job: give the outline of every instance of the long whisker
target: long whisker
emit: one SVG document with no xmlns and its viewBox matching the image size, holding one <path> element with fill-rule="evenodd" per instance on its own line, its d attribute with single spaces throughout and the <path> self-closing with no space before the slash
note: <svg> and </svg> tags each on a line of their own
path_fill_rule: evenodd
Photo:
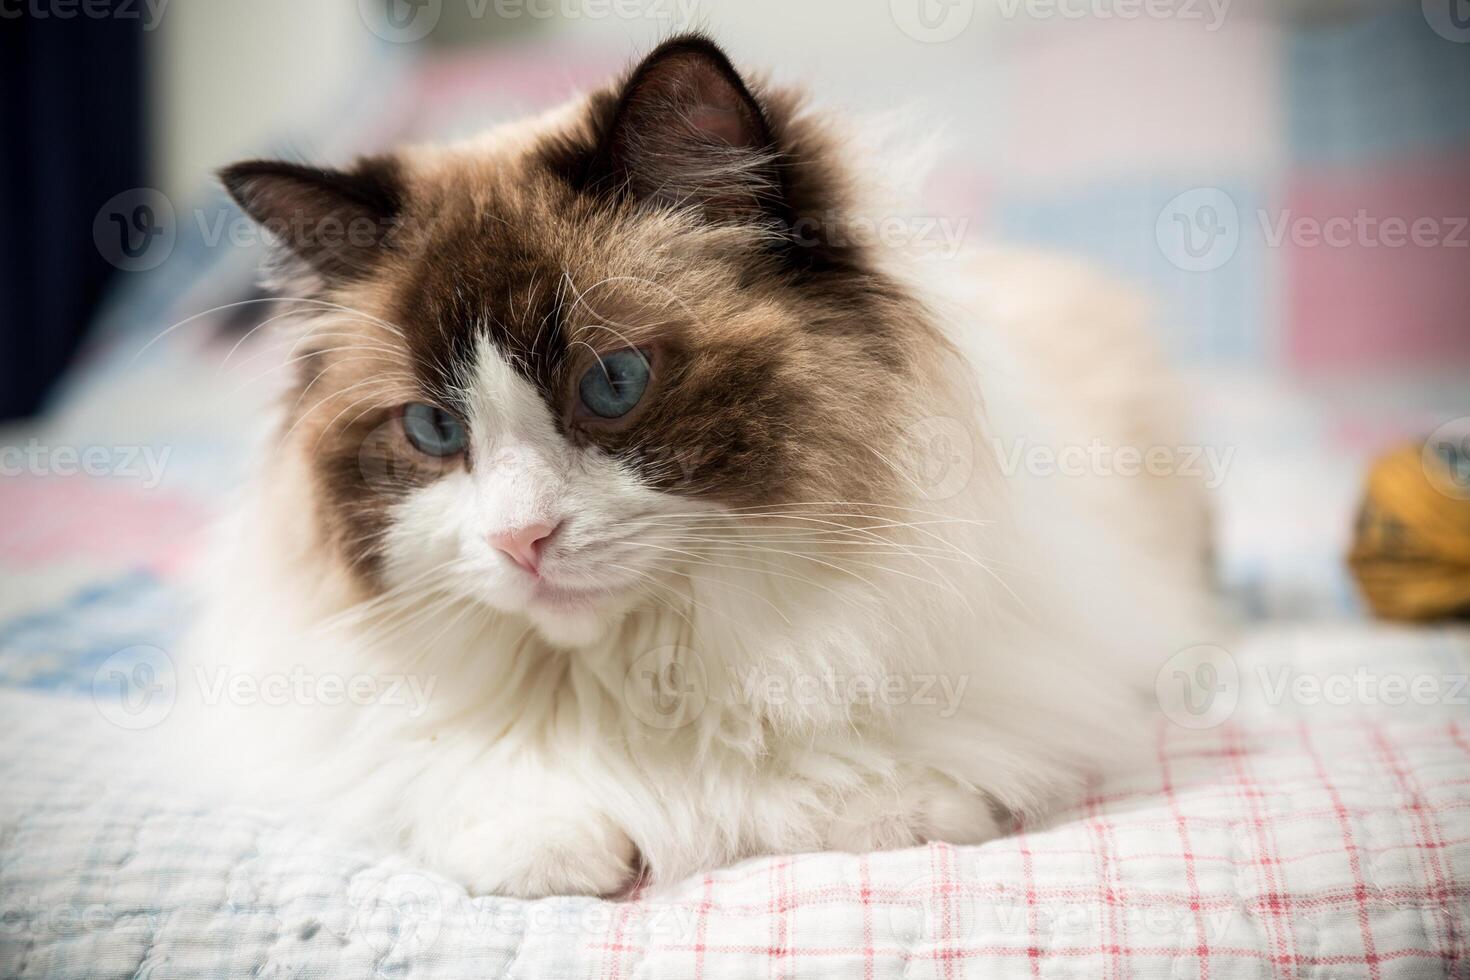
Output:
<svg viewBox="0 0 1470 980">
<path fill-rule="evenodd" d="M 712 568 L 751 573 L 787 579 L 817 588 L 850 605 L 857 609 L 867 610 L 863 605 L 850 597 L 843 595 L 825 584 L 798 574 L 771 568 L 774 563 L 751 556 L 750 561 L 760 562 L 760 566 L 752 567 L 728 561 L 718 561 L 700 556 L 692 558 L 674 556 L 661 558 L 657 557 L 648 560 L 655 562 L 675 563 L 692 560 Z M 658 547 L 639 542 L 627 542 L 631 545 L 654 548 Z M 870 587 L 877 588 L 869 582 Z"/>
<path fill-rule="evenodd" d="M 448 570 L 465 564 L 463 559 L 456 558 L 439 563 L 424 570 L 373 597 L 342 610 L 318 624 L 316 629 L 330 629 L 376 611 L 385 604 L 408 600 L 418 600 L 425 594 L 420 590 L 424 580 Z"/>
<path fill-rule="evenodd" d="M 820 514 L 799 514 L 767 512 L 723 516 L 725 524 L 715 523 L 706 526 L 696 525 L 682 525 L 683 527 L 704 530 L 712 530 L 730 526 L 735 520 L 776 519 L 815 524 L 819 526 L 836 528 L 846 532 L 863 533 L 868 531 L 903 528 L 910 529 L 933 541 L 943 548 L 963 554 L 953 543 L 930 531 L 928 527 L 949 524 L 973 525 L 982 523 L 955 518 L 938 518 L 932 521 L 900 522 L 877 518 L 886 522 L 868 526 L 855 526 L 826 518 L 846 518 L 875 520 L 870 514 L 834 512 Z M 622 523 L 619 527 L 648 526 L 658 526 L 658 521 L 633 521 Z"/>
<path fill-rule="evenodd" d="M 320 309 L 331 309 L 353 313 L 367 318 L 403 337 L 403 330 L 368 314 L 342 305 L 311 297 L 264 296 L 218 305 L 191 315 L 165 328 L 144 344 L 133 356 L 129 363 L 131 366 L 156 343 L 181 328 L 208 315 L 255 304 L 302 303 Z"/>
<path fill-rule="evenodd" d="M 728 621 L 737 626 L 741 625 L 730 614 L 694 599 L 691 594 L 679 591 L 646 572 L 607 562 L 609 566 L 640 574 L 648 579 L 651 585 L 672 592 L 681 599 L 696 608 L 703 609 Z M 681 578 L 707 580 L 703 577 L 695 575 L 684 569 L 675 569 L 675 573 Z M 790 621 L 779 612 L 781 611 L 766 599 L 767 603 L 790 625 Z M 693 624 L 686 615 L 685 619 L 690 625 L 691 631 L 695 630 Z M 749 590 L 741 589 L 757 598 L 762 598 Z"/>
<path fill-rule="evenodd" d="M 766 603 L 787 625 L 791 625 L 790 619 L 768 598 L 760 595 L 752 590 L 733 583 L 719 582 L 722 587 L 734 589 Z M 698 576 L 683 568 L 676 568 L 676 573 L 682 577 L 704 581 L 717 581 L 703 576 Z M 706 557 L 690 552 L 678 552 L 691 559 L 704 564 L 713 564 Z M 625 542 L 629 544 L 656 549 L 660 546 L 652 545 L 646 542 Z M 677 551 L 677 549 L 659 549 L 667 551 Z M 688 596 L 689 600 L 693 601 L 692 596 Z"/>
<path fill-rule="evenodd" d="M 649 598 L 659 603 L 683 619 L 688 627 L 690 637 L 696 633 L 696 629 L 691 618 L 666 598 L 655 593 L 647 591 L 647 586 L 651 586 L 671 592 L 688 602 L 695 603 L 692 597 L 686 596 L 670 586 L 661 582 L 652 574 L 638 569 L 612 562 L 605 562 L 606 566 L 633 574 L 641 580 L 646 580 L 646 585 L 640 583 L 639 591 Z"/>
<path fill-rule="evenodd" d="M 382 391 L 374 389 L 355 399 L 335 415 L 322 429 L 313 447 L 313 451 L 320 448 L 321 441 L 330 433 L 335 425 L 346 413 L 359 405 L 373 400 L 382 395 Z M 332 399 L 325 399 L 301 415 L 279 442 L 282 446 L 301 422 L 323 405 L 331 403 Z M 385 384 L 381 378 L 370 378 L 350 386 L 333 395 L 339 397 L 357 388 L 372 384 Z"/>
</svg>

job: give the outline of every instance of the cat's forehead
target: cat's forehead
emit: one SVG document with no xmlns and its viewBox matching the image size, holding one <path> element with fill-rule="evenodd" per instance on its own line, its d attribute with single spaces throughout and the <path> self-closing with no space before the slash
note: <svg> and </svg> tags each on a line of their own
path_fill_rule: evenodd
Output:
<svg viewBox="0 0 1470 980">
<path fill-rule="evenodd" d="M 395 312 L 405 325 L 412 352 L 432 370 L 456 371 L 465 368 L 482 338 L 506 351 L 532 360 L 550 356 L 560 349 L 559 301 L 574 273 L 544 235 L 520 210 L 480 197 L 457 209 L 452 204 L 434 218 L 411 255 L 395 291 Z"/>
<path fill-rule="evenodd" d="M 426 384 L 454 386 L 472 373 L 475 353 L 486 340 L 549 396 L 558 396 L 567 370 L 585 358 L 610 349 L 654 343 L 681 346 L 722 333 L 728 343 L 757 342 L 751 331 L 729 330 L 730 318 L 714 314 L 739 305 L 757 306 L 771 295 L 744 273 L 751 252 L 747 235 L 698 227 L 661 214 L 588 208 L 532 155 L 499 160 L 493 169 L 480 164 L 435 168 L 432 179 L 419 183 L 423 199 L 410 209 L 403 257 L 375 287 L 387 297 L 390 317 L 402 325 L 409 352 Z"/>
</svg>

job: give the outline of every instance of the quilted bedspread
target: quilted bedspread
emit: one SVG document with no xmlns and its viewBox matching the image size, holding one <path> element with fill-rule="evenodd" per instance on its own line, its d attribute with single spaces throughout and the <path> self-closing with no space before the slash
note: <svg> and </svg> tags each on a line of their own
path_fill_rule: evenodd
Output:
<svg viewBox="0 0 1470 980">
<path fill-rule="evenodd" d="M 1454 632 L 1297 627 L 1265 629 L 1222 661 L 1226 720 L 1212 727 L 1161 726 L 1154 767 L 1098 786 L 1085 802 L 1043 824 L 979 847 L 933 846 L 881 854 L 803 854 L 759 859 L 620 902 L 568 897 L 532 902 L 470 897 L 458 886 L 391 854 L 364 852 L 257 811 L 209 807 L 150 765 L 115 706 L 85 693 L 9 692 L 0 700 L 6 720 L 0 764 L 0 975 L 21 977 L 314 976 L 635 978 L 915 977 L 1454 977 L 1470 975 L 1470 727 L 1465 707 L 1470 638 Z"/>
</svg>

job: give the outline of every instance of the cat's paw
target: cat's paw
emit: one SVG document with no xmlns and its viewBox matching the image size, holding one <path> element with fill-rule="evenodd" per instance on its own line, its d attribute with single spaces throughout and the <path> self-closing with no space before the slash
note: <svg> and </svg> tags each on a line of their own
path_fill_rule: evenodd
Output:
<svg viewBox="0 0 1470 980">
<path fill-rule="evenodd" d="M 899 794 L 885 802 L 881 796 L 873 795 L 851 802 L 829 828 L 827 846 L 832 849 L 858 853 L 906 848 L 932 840 L 964 845 L 980 844 L 1001 835 L 1002 831 L 993 807 L 983 795 L 935 777 L 925 777 L 908 784 Z"/>
<path fill-rule="evenodd" d="M 495 895 L 532 899 L 555 895 L 609 896 L 623 890 L 637 874 L 637 852 L 630 838 L 605 818 L 594 815 L 576 817 L 538 813 L 516 818 L 501 816 L 475 824 L 452 835 L 439 849 L 434 863 L 476 895 Z"/>
</svg>

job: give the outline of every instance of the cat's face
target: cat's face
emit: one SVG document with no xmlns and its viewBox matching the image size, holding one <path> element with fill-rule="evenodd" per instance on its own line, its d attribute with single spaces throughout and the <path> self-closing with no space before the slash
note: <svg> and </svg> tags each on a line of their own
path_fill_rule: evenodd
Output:
<svg viewBox="0 0 1470 980">
<path fill-rule="evenodd" d="M 878 272 L 858 247 L 840 244 L 841 193 L 821 133 L 783 106 L 755 98 L 715 47 L 697 38 L 663 44 L 620 85 L 550 119 L 495 132 L 479 143 L 372 158 L 347 171 L 243 163 L 224 172 L 225 183 L 246 209 L 284 239 L 299 267 L 293 291 L 307 312 L 296 347 L 301 379 L 291 395 L 286 445 L 309 463 L 314 522 L 367 589 L 381 593 L 433 580 L 491 610 L 524 616 L 551 642 L 575 647 L 599 638 L 634 606 L 670 602 L 672 577 L 696 575 L 701 565 L 760 562 L 759 549 L 742 548 L 753 527 L 781 527 L 791 541 L 820 552 L 822 527 L 852 522 L 793 514 L 838 514 L 895 501 L 902 492 L 890 461 L 938 343 L 899 286 Z"/>
</svg>

